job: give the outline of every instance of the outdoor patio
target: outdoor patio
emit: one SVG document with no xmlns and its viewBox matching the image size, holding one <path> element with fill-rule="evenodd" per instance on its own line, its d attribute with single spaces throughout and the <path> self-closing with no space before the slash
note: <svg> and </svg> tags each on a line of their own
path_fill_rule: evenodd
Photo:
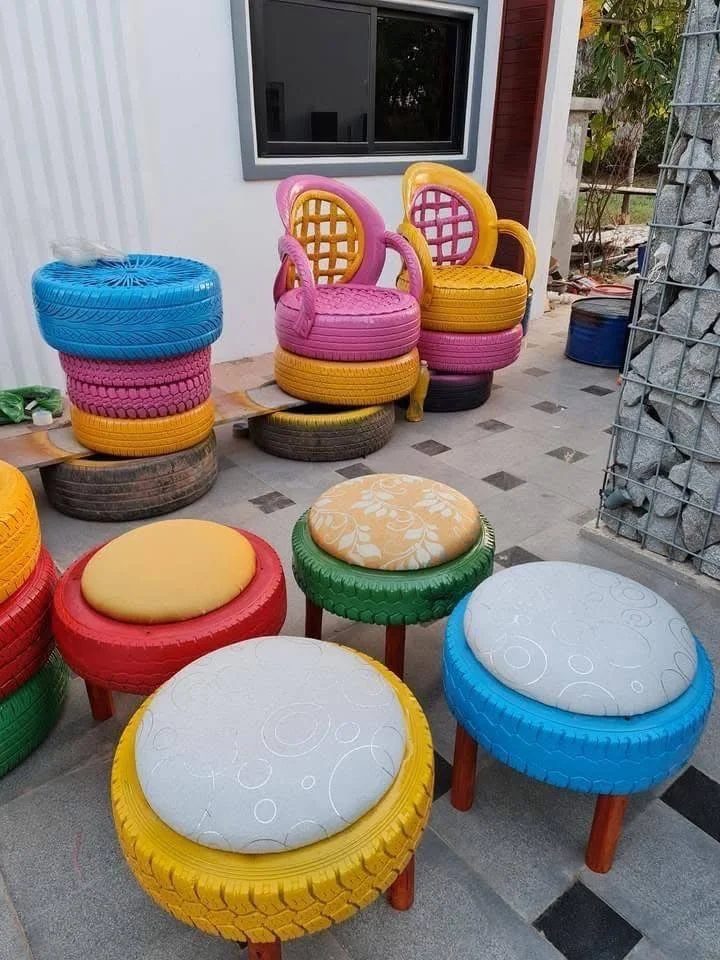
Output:
<svg viewBox="0 0 720 960">
<path fill-rule="evenodd" d="M 582 863 L 594 798 L 555 789 L 528 779 L 480 753 L 477 801 L 468 815 L 453 810 L 448 796 L 454 727 L 443 698 L 440 664 L 444 622 L 409 630 L 406 678 L 430 718 L 436 752 L 436 798 L 429 827 L 418 853 L 415 907 L 407 914 L 394 913 L 382 900 L 329 932 L 288 944 L 287 960 L 358 960 L 436 958 L 446 960 L 529 960 L 564 957 L 570 960 L 676 960 L 720 957 L 717 924 L 720 879 L 720 729 L 716 707 L 691 766 L 671 785 L 632 798 L 616 862 L 609 875 L 591 874 Z M 338 480 L 370 472 L 407 472 L 445 481 L 469 496 L 489 518 L 497 534 L 497 564 L 504 567 L 540 558 L 574 560 L 602 566 L 642 581 L 680 609 L 718 666 L 717 599 L 672 581 L 662 570 L 633 562 L 579 536 L 580 527 L 594 515 L 617 397 L 614 372 L 575 364 L 562 357 L 569 309 L 562 307 L 534 322 L 519 363 L 497 375 L 494 392 L 484 408 L 457 414 L 428 414 L 420 425 L 399 420 L 391 444 L 362 462 L 311 464 L 272 459 L 227 427 L 218 430 L 221 473 L 212 493 L 178 515 L 209 518 L 260 533 L 279 551 L 288 577 L 289 611 L 284 633 L 303 634 L 303 599 L 290 573 L 290 532 L 295 521 L 319 494 Z M 120 731 L 140 698 L 118 695 L 116 718 L 100 725 L 91 720 L 82 680 L 75 678 L 60 724 L 35 754 L 0 782 L 0 960 L 227 960 L 238 956 L 238 947 L 187 928 L 156 907 L 135 883 L 122 859 L 109 812 L 109 766 Z M 133 526 L 92 524 L 64 517 L 49 508 L 37 474 L 32 480 L 40 511 L 44 541 L 61 569 L 90 546 Z M 380 656 L 383 630 L 328 617 L 325 636 Z"/>
</svg>

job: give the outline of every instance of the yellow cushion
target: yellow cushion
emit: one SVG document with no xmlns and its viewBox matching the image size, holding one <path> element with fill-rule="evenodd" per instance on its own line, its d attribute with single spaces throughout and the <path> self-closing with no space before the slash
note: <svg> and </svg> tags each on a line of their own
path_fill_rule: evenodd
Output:
<svg viewBox="0 0 720 960">
<path fill-rule="evenodd" d="M 254 549 L 246 538 L 230 527 L 203 520 L 182 519 L 156 522 L 135 529 L 115 539 L 99 550 L 86 565 L 81 580 L 82 594 L 87 603 L 100 613 L 120 621 L 149 624 L 183 621 L 211 612 L 234 599 L 254 577 L 256 564 Z"/>
<path fill-rule="evenodd" d="M 422 569 L 446 563 L 467 552 L 480 535 L 482 520 L 476 507 L 467 497 L 445 484 L 414 476 L 394 474 L 378 474 L 349 480 L 332 487 L 316 501 L 309 513 L 309 527 L 313 540 L 325 552 L 351 565 L 387 571 Z"/>
</svg>

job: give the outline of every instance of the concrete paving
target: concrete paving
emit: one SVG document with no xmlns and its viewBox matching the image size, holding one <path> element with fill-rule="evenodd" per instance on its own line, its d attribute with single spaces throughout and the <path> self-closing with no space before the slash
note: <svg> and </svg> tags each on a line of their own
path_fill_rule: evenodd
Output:
<svg viewBox="0 0 720 960">
<path fill-rule="evenodd" d="M 440 659 L 444 622 L 408 630 L 406 679 L 429 716 L 437 755 L 437 785 L 431 823 L 417 856 L 416 904 L 408 914 L 397 914 L 382 900 L 330 932 L 290 943 L 283 949 L 286 960 L 507 960 L 671 960 L 720 958 L 720 720 L 715 709 L 691 765 L 663 799 L 668 784 L 632 799 L 615 867 L 607 876 L 592 875 L 583 865 L 584 845 L 592 811 L 592 798 L 536 783 L 480 753 L 476 804 L 464 815 L 450 807 L 448 792 L 454 725 L 443 699 Z M 391 443 L 362 462 L 370 470 L 416 473 L 447 482 L 470 496 L 496 527 L 498 567 L 540 558 L 585 561 L 636 578 L 659 592 L 684 614 L 717 665 L 720 655 L 717 601 L 690 585 L 578 535 L 596 508 L 617 396 L 614 372 L 576 364 L 562 357 L 569 310 L 560 308 L 534 323 L 518 363 L 496 376 L 496 388 L 483 408 L 458 414 L 428 414 L 420 425 L 399 420 Z M 105 724 L 92 723 L 81 679 L 74 678 L 60 724 L 38 751 L 0 782 L 0 960 L 230 960 L 241 955 L 237 946 L 187 928 L 156 907 L 137 886 L 121 858 L 110 815 L 108 792 L 110 762 L 121 728 L 141 699 L 118 695 L 116 716 Z M 218 433 L 221 472 L 213 492 L 178 514 L 232 523 L 262 535 L 277 548 L 288 576 L 289 610 L 285 633 L 303 633 L 303 597 L 291 578 L 290 530 L 301 513 L 353 463 L 308 464 L 272 459 L 224 427 Z M 61 568 L 91 546 L 133 525 L 88 523 L 63 517 L 48 506 L 37 474 L 31 477 L 40 509 L 44 540 Z M 382 629 L 328 617 L 325 636 L 379 656 L 382 650 Z"/>
</svg>

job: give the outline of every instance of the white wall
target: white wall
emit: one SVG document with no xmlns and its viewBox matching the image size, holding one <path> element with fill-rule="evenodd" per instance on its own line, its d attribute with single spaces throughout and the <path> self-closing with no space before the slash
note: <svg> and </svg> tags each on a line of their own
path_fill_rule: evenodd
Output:
<svg viewBox="0 0 720 960">
<path fill-rule="evenodd" d="M 529 225 L 529 230 L 535 240 L 537 251 L 537 268 L 534 284 L 533 316 L 541 314 L 545 307 L 545 292 L 551 252 L 557 205 L 561 184 L 567 127 L 574 77 L 578 38 L 583 0 L 563 0 L 556 4 L 548 65 Z"/>
<path fill-rule="evenodd" d="M 49 242 L 61 236 L 82 235 L 128 249 L 143 249 L 192 257 L 212 264 L 221 274 L 225 305 L 225 332 L 213 351 L 219 361 L 271 350 L 274 344 L 272 293 L 279 224 L 274 202 L 275 181 L 249 182 L 242 180 L 229 0 L 61 0 L 5 0 L 0 6 L 0 238 L 0 387 L 35 381 L 62 384 L 56 357 L 38 338 L 30 297 L 30 273 L 49 257 Z M 485 183 L 493 110 L 500 26 L 500 2 L 492 2 L 488 15 L 476 178 Z M 402 215 L 398 176 L 355 178 L 350 182 L 376 204 L 391 227 Z M 393 277 L 395 262 L 385 275 Z"/>
</svg>

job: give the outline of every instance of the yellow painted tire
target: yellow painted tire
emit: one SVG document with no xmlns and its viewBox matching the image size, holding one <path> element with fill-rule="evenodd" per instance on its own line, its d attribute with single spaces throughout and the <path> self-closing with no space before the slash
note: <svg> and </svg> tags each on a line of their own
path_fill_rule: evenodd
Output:
<svg viewBox="0 0 720 960">
<path fill-rule="evenodd" d="M 39 520 L 32 490 L 25 476 L 16 468 L 0 460 L 0 604 L 12 596 L 30 577 L 38 561 L 41 544 Z"/>
<path fill-rule="evenodd" d="M 140 457 L 161 455 L 189 448 L 205 440 L 212 431 L 214 423 L 214 403 L 209 399 L 191 410 L 166 417 L 135 419 L 106 418 L 85 412 L 71 405 L 71 420 L 73 431 L 78 441 L 95 452 L 122 457 Z"/>
<path fill-rule="evenodd" d="M 275 378 L 279 387 L 292 396 L 309 401 L 340 406 L 367 406 L 389 403 L 410 393 L 415 385 L 420 372 L 420 360 L 417 348 L 399 357 L 378 361 L 356 362 L 340 362 L 319 360 L 303 357 L 277 347 L 275 353 Z"/>
<path fill-rule="evenodd" d="M 408 863 L 418 845 L 430 813 L 433 784 L 433 750 L 428 723 L 418 703 L 407 687 L 382 665 L 365 657 L 394 686 L 404 710 L 408 734 L 408 751 L 398 777 L 379 803 L 345 831 L 306 847 L 281 853 L 251 855 L 217 850 L 189 841 L 166 826 L 147 804 L 136 776 L 134 748 L 137 728 L 152 699 L 145 702 L 131 719 L 118 744 L 111 775 L 111 806 L 121 849 L 137 881 L 155 902 L 179 920 L 204 931 L 234 941 L 270 942 L 274 939 L 289 940 L 327 928 L 346 919 L 369 904 L 388 888 Z"/>
<path fill-rule="evenodd" d="M 426 329 L 448 332 L 469 333 L 484 333 L 498 331 L 510 328 L 521 322 L 525 312 L 527 297 L 527 285 L 522 275 L 517 275 L 518 283 L 511 287 L 489 287 L 481 289 L 444 288 L 438 285 L 437 278 L 433 297 L 430 304 L 421 308 L 421 325 Z M 401 274 L 397 283 L 398 289 L 407 290 L 407 279 L 405 274 Z"/>
</svg>

